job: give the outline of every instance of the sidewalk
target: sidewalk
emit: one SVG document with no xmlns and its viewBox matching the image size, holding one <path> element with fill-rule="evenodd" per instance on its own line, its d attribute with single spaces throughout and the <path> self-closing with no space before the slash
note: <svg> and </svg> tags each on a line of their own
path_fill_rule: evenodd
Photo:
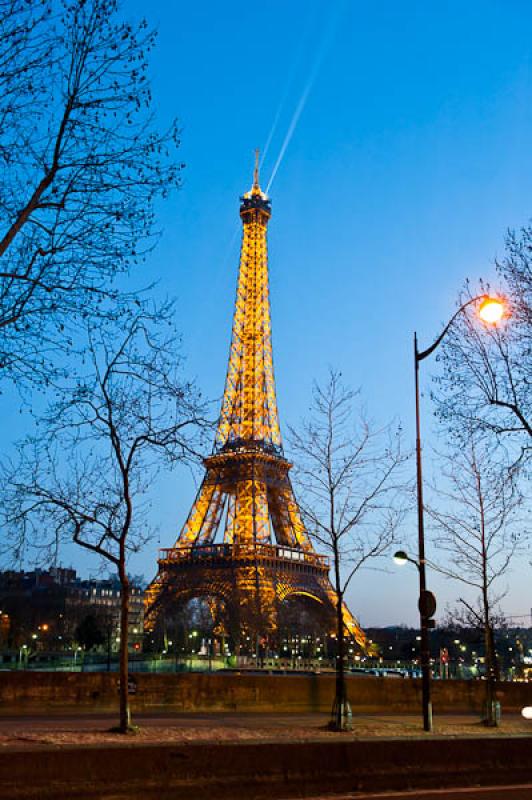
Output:
<svg viewBox="0 0 532 800">
<path fill-rule="evenodd" d="M 20 716 L 0 718 L 0 749 L 9 749 L 97 745 L 120 745 L 135 746 L 165 744 L 182 745 L 199 743 L 222 744 L 288 742 L 340 742 L 382 740 L 394 740 L 468 738 L 500 738 L 532 736 L 532 723 L 515 714 L 504 715 L 499 728 L 488 728 L 482 725 L 477 716 L 465 714 L 457 715 L 434 715 L 434 733 L 428 734 L 422 731 L 421 715 L 354 714 L 353 731 L 346 733 L 329 732 L 326 728 L 329 717 L 325 714 L 257 714 L 236 712 L 205 714 L 137 714 L 133 720 L 140 728 L 138 735 L 125 737 L 109 732 L 109 728 L 117 723 L 117 715 Z"/>
</svg>

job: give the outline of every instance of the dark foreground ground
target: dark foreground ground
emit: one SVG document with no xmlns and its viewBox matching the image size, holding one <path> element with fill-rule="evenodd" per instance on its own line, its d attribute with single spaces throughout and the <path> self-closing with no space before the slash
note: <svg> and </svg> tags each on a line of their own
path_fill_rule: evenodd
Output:
<svg viewBox="0 0 532 800">
<path fill-rule="evenodd" d="M 532 783 L 526 785 L 514 786 L 479 787 L 475 788 L 465 787 L 454 789 L 427 790 L 403 792 L 390 792 L 374 794 L 360 793 L 345 795 L 336 795 L 334 800 L 529 800 L 532 796 Z M 330 795 L 323 795 L 319 797 L 308 798 L 305 800 L 332 800 Z"/>
<path fill-rule="evenodd" d="M 532 724 L 516 714 L 506 715 L 500 728 L 488 730 L 472 715 L 442 715 L 435 718 L 435 732 L 429 735 L 422 732 L 419 715 L 355 715 L 352 733 L 328 733 L 326 714 L 215 714 L 138 715 L 139 735 L 123 737 L 108 731 L 116 719 L 113 715 L 0 717 L 0 800 L 72 800 L 204 800 L 288 800 L 296 797 L 308 800 L 328 797 L 414 800 L 532 800 Z"/>
</svg>

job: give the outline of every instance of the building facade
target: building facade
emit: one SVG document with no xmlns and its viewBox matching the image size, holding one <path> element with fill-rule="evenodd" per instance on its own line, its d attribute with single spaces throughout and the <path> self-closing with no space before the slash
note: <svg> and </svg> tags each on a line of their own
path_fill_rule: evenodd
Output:
<svg viewBox="0 0 532 800">
<path fill-rule="evenodd" d="M 84 642 L 83 649 L 90 649 L 90 636 L 81 634 L 90 617 L 89 629 L 95 630 L 94 639 L 101 641 L 101 647 L 114 651 L 118 648 L 121 594 L 119 581 L 115 578 L 99 579 L 81 579 L 73 569 L 55 567 L 48 570 L 18 571 L 0 571 L 0 647 L 3 652 L 16 651 L 23 647 L 34 652 L 64 652 L 80 646 L 80 639 Z M 144 594 L 141 586 L 131 586 L 129 641 L 132 650 L 140 650 L 143 636 Z"/>
</svg>

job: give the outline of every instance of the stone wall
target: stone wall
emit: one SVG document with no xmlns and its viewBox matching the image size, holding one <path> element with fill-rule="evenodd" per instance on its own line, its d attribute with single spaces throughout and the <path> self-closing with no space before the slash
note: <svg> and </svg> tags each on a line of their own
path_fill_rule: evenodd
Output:
<svg viewBox="0 0 532 800">
<path fill-rule="evenodd" d="M 416 797 L 426 797 L 428 787 L 441 788 L 473 786 L 492 786 L 489 798 L 509 796 L 508 784 L 529 784 L 531 766 L 530 737 L 491 738 L 447 739 L 391 739 L 369 740 L 336 739 L 332 741 L 236 743 L 198 743 L 182 745 L 133 745 L 132 741 L 105 746 L 75 747 L 44 746 L 37 749 L 5 748 L 0 749 L 0 783 L 2 800 L 135 800 L 180 800 L 252 798 L 262 800 L 340 795 L 353 797 L 361 791 L 370 793 L 418 789 Z M 449 794 L 436 792 L 442 799 Z M 475 790 L 469 797 L 480 797 Z M 520 792 L 520 799 L 530 796 Z M 498 784 L 501 791 L 492 790 Z"/>
<path fill-rule="evenodd" d="M 334 675 L 260 675 L 208 673 L 168 674 L 157 675 L 140 673 L 133 676 L 137 691 L 132 697 L 133 711 L 152 712 L 172 712 L 257 711 L 272 712 L 328 712 L 331 707 L 334 689 Z M 61 673 L 29 672 L 5 672 L 0 674 L 0 713 L 49 713 L 102 712 L 115 710 L 118 699 L 117 673 Z M 348 677 L 348 693 L 354 712 L 397 713 L 415 711 L 421 704 L 421 680 L 364 676 Z M 433 705 L 435 713 L 480 711 L 486 685 L 481 681 L 450 681 L 433 681 Z M 519 711 L 524 705 L 532 705 L 532 683 L 500 683 L 499 696 L 504 711 Z"/>
</svg>

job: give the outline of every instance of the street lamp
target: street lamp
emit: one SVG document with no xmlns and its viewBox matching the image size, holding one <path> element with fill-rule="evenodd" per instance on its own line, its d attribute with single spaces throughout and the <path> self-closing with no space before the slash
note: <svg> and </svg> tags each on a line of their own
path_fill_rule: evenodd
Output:
<svg viewBox="0 0 532 800">
<path fill-rule="evenodd" d="M 25 668 L 27 666 L 28 646 L 27 644 L 24 644 L 20 647 L 19 652 L 19 668 Z M 22 666 L 24 662 L 25 666 L 23 667 Z"/>
<path fill-rule="evenodd" d="M 432 731 L 432 708 L 430 696 L 430 651 L 428 635 L 428 629 L 434 625 L 432 617 L 436 609 L 436 600 L 432 592 L 426 590 L 425 571 L 421 564 L 421 560 L 417 561 L 409 556 L 405 551 L 398 551 L 393 555 L 394 562 L 401 567 L 408 562 L 414 564 L 419 572 L 419 582 L 420 586 L 418 604 L 421 623 L 421 635 L 416 637 L 416 641 L 420 641 L 420 661 L 422 672 L 422 698 L 424 730 Z M 420 552 L 425 551 L 420 548 Z M 424 565 L 427 563 L 425 559 Z"/>
<path fill-rule="evenodd" d="M 418 350 L 417 333 L 414 334 L 415 398 L 416 432 L 417 513 L 418 519 L 418 559 L 417 564 L 419 572 L 419 602 L 421 637 L 420 655 L 422 674 L 422 689 L 423 723 L 425 731 L 432 731 L 432 710 L 430 694 L 430 679 L 429 620 L 435 608 L 430 613 L 430 608 L 433 604 L 433 597 L 426 589 L 424 526 L 424 515 L 422 473 L 422 458 L 420 421 L 419 364 L 436 350 L 459 315 L 472 304 L 477 304 L 477 314 L 486 324 L 495 325 L 501 320 L 505 312 L 505 305 L 501 299 L 484 294 L 469 299 L 458 308 L 441 333 L 431 346 L 422 351 Z"/>
<path fill-rule="evenodd" d="M 398 551 L 394 554 L 393 559 L 397 565 L 402 566 L 408 562 L 414 563 L 418 567 L 418 563 L 409 557 L 405 551 Z"/>
<path fill-rule="evenodd" d="M 498 298 L 485 296 L 480 303 L 478 310 L 479 317 L 486 323 L 495 325 L 503 318 L 505 311 L 505 304 Z"/>
</svg>

